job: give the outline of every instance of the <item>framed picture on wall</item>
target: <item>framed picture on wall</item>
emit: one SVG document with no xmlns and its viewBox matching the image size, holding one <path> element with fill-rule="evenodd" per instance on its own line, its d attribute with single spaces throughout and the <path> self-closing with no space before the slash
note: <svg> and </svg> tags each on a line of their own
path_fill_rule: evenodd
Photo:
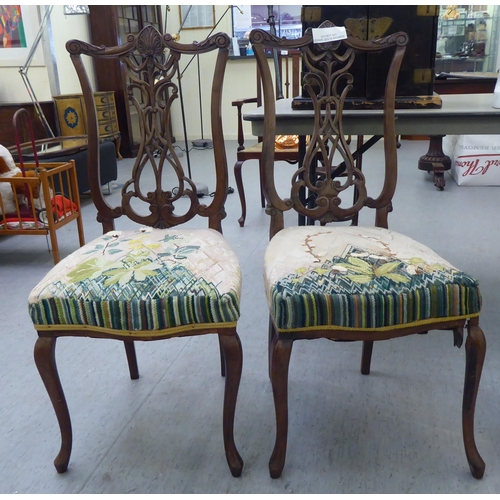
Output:
<svg viewBox="0 0 500 500">
<path fill-rule="evenodd" d="M 215 9 L 213 5 L 180 5 L 179 7 L 182 29 L 190 29 L 213 28 L 215 25 Z"/>
<path fill-rule="evenodd" d="M 0 5 L 0 66 L 6 67 L 19 67 L 25 64 L 29 55 L 40 26 L 38 11 L 37 5 Z M 44 66 L 43 52 L 40 45 L 36 50 L 31 63 L 32 66 Z"/>
</svg>

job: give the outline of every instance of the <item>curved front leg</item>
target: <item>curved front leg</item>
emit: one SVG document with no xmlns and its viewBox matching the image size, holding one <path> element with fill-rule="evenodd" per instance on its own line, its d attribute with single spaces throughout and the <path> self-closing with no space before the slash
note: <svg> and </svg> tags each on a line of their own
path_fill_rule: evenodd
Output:
<svg viewBox="0 0 500 500">
<path fill-rule="evenodd" d="M 35 362 L 43 382 L 46 388 L 53 406 L 60 427 L 61 437 L 61 448 L 54 462 L 57 472 L 62 473 L 67 470 L 70 458 L 72 446 L 72 430 L 70 416 L 62 387 L 59 378 L 55 357 L 56 338 L 44 337 L 39 337 L 35 344 L 34 353 Z"/>
<path fill-rule="evenodd" d="M 235 330 L 234 335 L 219 335 L 220 345 L 223 351 L 223 358 L 225 361 L 225 375 L 226 373 L 223 413 L 223 435 L 225 451 L 227 460 L 231 473 L 235 477 L 240 477 L 243 466 L 243 461 L 236 447 L 234 440 L 234 422 L 235 410 L 242 369 L 242 361 L 243 357 L 240 339 Z"/>
<path fill-rule="evenodd" d="M 482 329 L 479 327 L 477 318 L 469 321 L 468 328 L 468 334 L 465 345 L 466 353 L 466 365 L 462 414 L 463 432 L 463 436 L 466 454 L 470 469 L 474 478 L 480 479 L 484 476 L 485 464 L 477 449 L 474 436 L 474 419 L 476 399 L 486 350 L 486 342 Z"/>
<path fill-rule="evenodd" d="M 246 216 L 246 204 L 245 195 L 242 178 L 241 168 L 244 161 L 236 161 L 234 168 L 234 174 L 241 206 L 242 212 L 241 216 L 238 220 L 240 227 L 243 227 L 245 222 Z"/>
<path fill-rule="evenodd" d="M 274 343 L 272 356 L 271 377 L 276 416 L 276 437 L 275 446 L 269 462 L 269 467 L 271 478 L 279 478 L 283 470 L 286 456 L 288 424 L 288 372 L 293 340 L 287 340 L 277 339 Z"/>
</svg>

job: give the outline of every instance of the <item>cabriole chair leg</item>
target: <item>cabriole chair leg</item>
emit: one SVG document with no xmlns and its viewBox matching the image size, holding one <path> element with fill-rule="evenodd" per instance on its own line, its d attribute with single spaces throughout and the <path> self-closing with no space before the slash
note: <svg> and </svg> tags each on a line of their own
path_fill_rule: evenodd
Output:
<svg viewBox="0 0 500 500">
<path fill-rule="evenodd" d="M 466 363 L 462 413 L 463 433 L 464 444 L 467 458 L 471 472 L 474 478 L 479 479 L 483 477 L 485 469 L 485 464 L 477 449 L 474 436 L 474 419 L 476 399 L 486 350 L 486 342 L 482 329 L 479 327 L 477 318 L 469 321 L 468 328 L 468 334 L 465 345 L 466 353 Z"/>
<path fill-rule="evenodd" d="M 55 355 L 56 337 L 39 337 L 35 343 L 34 354 L 35 362 L 43 382 L 49 395 L 51 401 L 59 424 L 61 435 L 61 447 L 57 456 L 54 461 L 55 469 L 60 473 L 66 472 L 69 463 L 72 446 L 72 429 L 70 417 L 65 397 L 59 377 L 56 362 Z"/>
<path fill-rule="evenodd" d="M 233 477 L 240 477 L 243 466 L 243 461 L 236 447 L 234 439 L 234 422 L 236 402 L 242 371 L 242 362 L 243 356 L 241 343 L 239 337 L 235 331 L 233 335 L 219 335 L 220 344 L 224 354 L 226 378 L 225 383 L 225 389 L 223 409 L 223 432 L 225 452 L 229 468 Z"/>
<path fill-rule="evenodd" d="M 234 168 L 234 174 L 241 206 L 242 212 L 240 217 L 238 220 L 240 227 L 243 227 L 245 222 L 246 216 L 246 204 L 244 188 L 242 178 L 242 174 L 241 172 L 243 161 L 236 161 Z"/>
<path fill-rule="evenodd" d="M 274 343 L 272 359 L 271 378 L 276 416 L 276 439 L 274 448 L 269 463 L 270 476 L 274 479 L 280 477 L 285 463 L 287 443 L 288 421 L 288 371 L 293 342 L 293 340 L 287 340 L 277 339 Z"/>
</svg>

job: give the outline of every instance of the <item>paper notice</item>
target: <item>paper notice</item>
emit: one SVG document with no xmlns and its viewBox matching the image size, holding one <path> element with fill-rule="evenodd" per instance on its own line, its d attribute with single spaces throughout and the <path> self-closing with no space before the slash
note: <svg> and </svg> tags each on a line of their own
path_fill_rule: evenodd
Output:
<svg viewBox="0 0 500 500">
<path fill-rule="evenodd" d="M 325 28 L 312 28 L 313 40 L 314 43 L 324 43 L 336 41 L 346 39 L 347 35 L 345 27 L 329 27 Z"/>
</svg>

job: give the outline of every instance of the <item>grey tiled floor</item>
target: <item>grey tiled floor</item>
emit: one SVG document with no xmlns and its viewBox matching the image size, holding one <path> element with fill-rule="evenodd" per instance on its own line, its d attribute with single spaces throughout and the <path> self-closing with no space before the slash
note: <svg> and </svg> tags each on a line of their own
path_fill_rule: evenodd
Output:
<svg viewBox="0 0 500 500">
<path fill-rule="evenodd" d="M 484 304 L 481 323 L 487 337 L 488 349 L 477 403 L 476 436 L 478 447 L 486 463 L 486 475 L 479 482 L 470 475 L 462 443 L 461 400 L 464 371 L 464 349 L 455 349 L 451 332 L 436 332 L 375 344 L 371 376 L 359 374 L 361 347 L 358 343 L 335 343 L 324 340 L 296 343 L 291 359 L 289 391 L 290 420 L 287 459 L 282 478 L 270 480 L 267 465 L 274 441 L 274 413 L 271 388 L 267 374 L 267 311 L 262 282 L 262 262 L 267 240 L 267 217 L 259 205 L 256 162 L 243 168 L 249 208 L 246 227 L 238 227 L 239 205 L 236 193 L 228 196 L 224 233 L 239 257 L 243 272 L 242 316 L 238 328 L 244 351 L 244 364 L 235 424 L 236 441 L 245 464 L 241 478 L 231 477 L 224 457 L 221 418 L 223 383 L 219 370 L 218 345 L 215 335 L 137 344 L 140 380 L 130 381 L 122 343 L 111 341 L 71 338 L 58 340 L 57 359 L 73 422 L 74 444 L 68 473 L 57 475 L 52 463 L 59 446 L 59 429 L 50 403 L 34 365 L 32 353 L 36 335 L 27 313 L 27 295 L 53 264 L 44 239 L 24 236 L 0 237 L 0 304 L 3 320 L 0 337 L 0 403 L 0 493 L 472 493 L 500 493 L 499 291 L 500 287 L 500 196 L 498 187 L 458 187 L 449 175 L 443 193 L 434 188 L 431 176 L 416 169 L 418 158 L 428 150 L 425 141 L 403 141 L 399 151 L 400 177 L 389 227 L 424 242 L 458 267 L 476 276 L 481 282 Z M 91 201 L 84 197 L 84 224 L 87 242 L 101 233 Z M 192 152 L 193 178 L 213 188 L 203 159 L 206 152 Z M 77 247 L 76 229 L 71 226 L 60 231 L 61 252 L 64 257 Z M 377 145 L 365 158 L 364 171 L 377 182 L 381 145 Z M 236 143 L 227 142 L 230 170 L 234 164 Z M 118 163 L 121 173 L 131 167 L 130 159 Z M 284 164 L 281 171 L 288 174 L 295 168 Z"/>
</svg>

